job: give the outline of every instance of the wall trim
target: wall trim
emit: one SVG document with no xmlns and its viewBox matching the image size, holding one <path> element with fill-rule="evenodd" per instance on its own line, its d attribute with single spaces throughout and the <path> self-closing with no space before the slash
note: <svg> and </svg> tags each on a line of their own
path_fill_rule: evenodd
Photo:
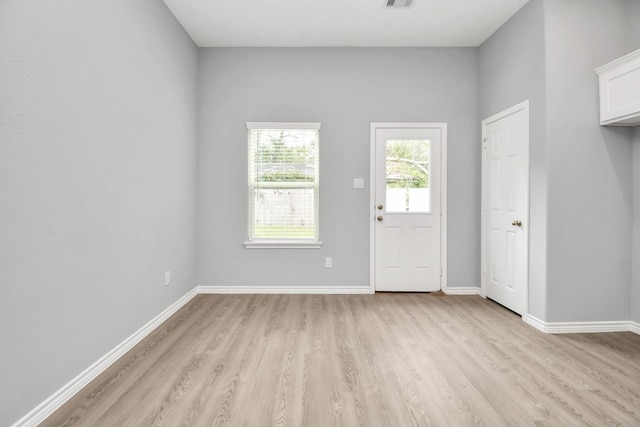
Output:
<svg viewBox="0 0 640 427">
<path fill-rule="evenodd" d="M 443 287 L 442 292 L 448 295 L 481 295 L 481 287 L 470 286 L 468 287 Z"/>
<path fill-rule="evenodd" d="M 335 286 L 331 287 L 325 286 L 232 286 L 198 286 L 196 289 L 199 294 L 368 294 L 372 293 L 369 285 L 361 286 Z"/>
<path fill-rule="evenodd" d="M 545 322 L 531 315 L 527 314 L 522 317 L 523 321 L 528 324 L 545 333 L 554 334 L 581 333 L 616 332 L 633 332 L 640 335 L 640 324 L 630 321 L 604 321 L 582 322 Z"/>
<path fill-rule="evenodd" d="M 12 427 L 35 427 L 46 419 L 83 388 L 130 350 L 143 339 L 197 295 L 197 289 L 194 288 L 181 298 L 119 344 L 48 398 L 43 402 L 15 423 Z"/>
</svg>

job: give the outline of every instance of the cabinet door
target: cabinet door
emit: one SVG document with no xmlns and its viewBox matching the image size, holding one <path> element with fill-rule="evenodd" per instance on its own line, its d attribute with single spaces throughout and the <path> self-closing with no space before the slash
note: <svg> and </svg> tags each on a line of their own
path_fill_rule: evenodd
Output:
<svg viewBox="0 0 640 427">
<path fill-rule="evenodd" d="M 614 61 L 595 70 L 599 77 L 600 99 L 600 125 L 631 126 L 640 125 L 640 49 L 615 61 Z"/>
</svg>

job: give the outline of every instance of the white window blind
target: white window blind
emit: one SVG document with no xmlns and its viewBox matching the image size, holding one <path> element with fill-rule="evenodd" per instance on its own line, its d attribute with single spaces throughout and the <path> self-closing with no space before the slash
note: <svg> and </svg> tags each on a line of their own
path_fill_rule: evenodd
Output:
<svg viewBox="0 0 640 427">
<path fill-rule="evenodd" d="M 249 242 L 317 242 L 319 233 L 319 123 L 247 123 L 249 149 L 248 182 L 249 214 L 248 234 Z"/>
</svg>

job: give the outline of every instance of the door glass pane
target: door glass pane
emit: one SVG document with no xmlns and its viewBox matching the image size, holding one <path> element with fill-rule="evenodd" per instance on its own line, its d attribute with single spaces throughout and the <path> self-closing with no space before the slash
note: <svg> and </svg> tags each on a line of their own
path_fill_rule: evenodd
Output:
<svg viewBox="0 0 640 427">
<path fill-rule="evenodd" d="M 427 213 L 431 211 L 429 179 L 429 165 L 431 145 L 429 140 L 386 140 L 386 212 L 414 212 Z"/>
</svg>

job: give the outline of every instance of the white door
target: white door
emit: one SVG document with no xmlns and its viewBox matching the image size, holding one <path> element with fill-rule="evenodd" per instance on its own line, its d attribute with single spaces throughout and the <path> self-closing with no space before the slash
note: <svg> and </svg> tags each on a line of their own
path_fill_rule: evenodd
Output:
<svg viewBox="0 0 640 427">
<path fill-rule="evenodd" d="M 482 122 L 483 140 L 483 208 L 482 212 L 483 234 L 483 287 L 486 296 L 517 313 L 522 315 L 527 313 L 528 291 L 529 167 L 529 109 L 528 100 Z"/>
<path fill-rule="evenodd" d="M 375 291 L 403 291 L 422 292 L 441 290 L 441 152 L 446 132 L 446 124 L 372 124 L 372 167 L 373 237 L 374 255 L 373 282 Z"/>
</svg>

